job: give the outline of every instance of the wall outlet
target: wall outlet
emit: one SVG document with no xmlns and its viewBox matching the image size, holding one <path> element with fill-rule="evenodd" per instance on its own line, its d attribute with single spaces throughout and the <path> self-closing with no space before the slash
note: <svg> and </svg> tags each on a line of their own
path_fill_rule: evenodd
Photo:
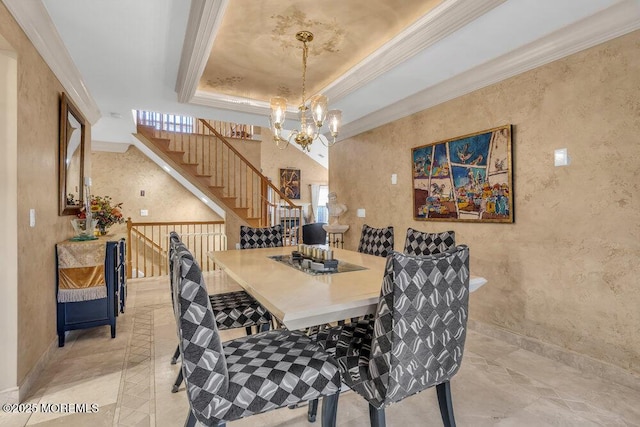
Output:
<svg viewBox="0 0 640 427">
<path fill-rule="evenodd" d="M 147 209 L 141 209 L 140 212 L 140 216 L 143 216 L 144 217 L 149 215 L 149 213 Z"/>
<path fill-rule="evenodd" d="M 392 185 L 396 185 L 397 183 L 397 173 L 396 175 L 395 173 L 391 175 L 391 183 Z"/>
<path fill-rule="evenodd" d="M 29 211 L 29 224 L 31 228 L 35 227 L 36 223 L 36 213 L 35 209 L 31 208 Z"/>
<path fill-rule="evenodd" d="M 358 209 L 357 210 L 357 217 L 361 218 L 365 218 L 365 210 L 364 208 L 360 208 Z"/>
</svg>

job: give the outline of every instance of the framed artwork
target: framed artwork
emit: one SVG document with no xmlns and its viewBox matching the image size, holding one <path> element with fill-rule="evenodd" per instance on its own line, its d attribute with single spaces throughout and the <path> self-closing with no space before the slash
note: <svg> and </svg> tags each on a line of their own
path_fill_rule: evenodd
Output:
<svg viewBox="0 0 640 427">
<path fill-rule="evenodd" d="M 280 189 L 283 194 L 290 199 L 300 199 L 300 170 L 287 168 L 288 169 L 280 169 Z"/>
<path fill-rule="evenodd" d="M 417 220 L 513 223 L 512 131 L 510 125 L 495 128 L 418 147 L 412 148 L 413 180 L 413 217 Z"/>
</svg>

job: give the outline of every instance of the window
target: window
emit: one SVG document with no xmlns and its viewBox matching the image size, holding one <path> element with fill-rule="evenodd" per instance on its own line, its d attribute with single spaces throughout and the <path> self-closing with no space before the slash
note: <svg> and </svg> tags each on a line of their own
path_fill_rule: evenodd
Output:
<svg viewBox="0 0 640 427">
<path fill-rule="evenodd" d="M 329 188 L 325 185 L 321 185 L 319 190 L 318 203 L 318 210 L 317 215 L 316 222 L 328 223 L 328 211 L 327 207 L 328 199 Z"/>
</svg>

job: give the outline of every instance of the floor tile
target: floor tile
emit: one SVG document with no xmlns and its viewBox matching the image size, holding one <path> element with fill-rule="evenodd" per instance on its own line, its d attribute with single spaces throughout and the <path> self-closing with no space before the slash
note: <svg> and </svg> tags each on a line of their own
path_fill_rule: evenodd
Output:
<svg viewBox="0 0 640 427">
<path fill-rule="evenodd" d="M 177 344 L 175 318 L 172 310 L 167 277 L 130 280 L 126 312 L 118 317 L 117 337 L 110 339 L 109 327 L 69 332 L 65 347 L 57 350 L 42 375 L 36 381 L 27 402 L 38 404 L 93 403 L 98 405 L 97 413 L 72 413 L 0 414 L 0 427 L 39 426 L 123 426 L 132 427 L 145 426 L 172 427 L 184 424 L 189 408 L 183 383 L 177 393 L 170 392 L 181 366 L 169 364 Z M 456 420 L 460 426 L 540 427 L 545 426 L 613 426 L 640 427 L 640 392 L 593 375 L 588 374 L 471 329 L 468 333 L 463 366 L 451 382 Z M 442 425 L 435 390 L 430 389 L 386 408 L 388 426 Z M 308 426 L 305 406 L 294 409 L 286 408 L 232 422 L 229 427 L 256 426 Z M 338 426 L 369 427 L 368 408 L 366 401 L 351 390 L 341 395 L 338 407 Z M 219 272 L 205 275 L 210 292 L 226 292 L 240 289 L 237 285 Z M 244 336 L 244 328 L 220 332 L 223 341 Z"/>
</svg>

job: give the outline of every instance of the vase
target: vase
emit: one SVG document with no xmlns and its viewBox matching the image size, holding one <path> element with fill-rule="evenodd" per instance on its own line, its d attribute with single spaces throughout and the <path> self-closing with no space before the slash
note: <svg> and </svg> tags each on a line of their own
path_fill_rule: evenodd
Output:
<svg viewBox="0 0 640 427">
<path fill-rule="evenodd" d="M 71 220 L 71 223 L 77 236 L 92 236 L 94 228 L 97 224 L 97 220 L 91 220 L 91 224 L 88 224 L 86 219 L 75 218 Z"/>
</svg>

